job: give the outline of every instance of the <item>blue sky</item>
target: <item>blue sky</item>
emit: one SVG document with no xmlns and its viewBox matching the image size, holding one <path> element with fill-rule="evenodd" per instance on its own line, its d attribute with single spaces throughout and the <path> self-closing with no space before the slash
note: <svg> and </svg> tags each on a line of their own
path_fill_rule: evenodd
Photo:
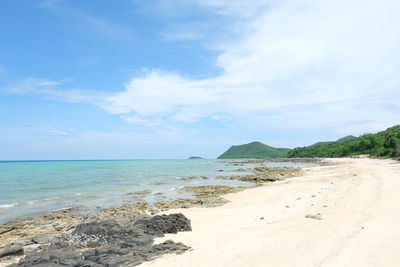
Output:
<svg viewBox="0 0 400 267">
<path fill-rule="evenodd" d="M 367 132 L 375 132 L 400 123 L 400 35 L 399 20 L 400 2 L 392 0 L 372 1 L 268 0 L 238 1 L 216 0 L 112 0 L 45 0 L 41 1 L 19 0 L 2 0 L 0 5 L 0 160 L 19 159 L 168 158 L 183 158 L 194 155 L 214 158 L 232 145 L 258 140 L 273 146 L 292 147 L 307 145 L 323 140 L 333 140 L 349 134 L 358 135 Z"/>
</svg>

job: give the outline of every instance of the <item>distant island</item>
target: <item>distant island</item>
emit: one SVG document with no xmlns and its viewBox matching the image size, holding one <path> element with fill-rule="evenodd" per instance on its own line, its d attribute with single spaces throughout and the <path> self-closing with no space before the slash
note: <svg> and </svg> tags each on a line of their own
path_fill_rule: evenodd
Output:
<svg viewBox="0 0 400 267">
<path fill-rule="evenodd" d="M 236 146 L 232 146 L 225 152 L 218 157 L 218 159 L 244 158 L 275 158 L 282 157 L 286 156 L 290 149 L 286 148 L 277 148 L 269 146 L 257 141 L 250 143 Z"/>
<path fill-rule="evenodd" d="M 338 157 L 353 156 L 367 154 L 371 156 L 384 157 L 400 157 L 400 125 L 397 125 L 375 134 L 365 134 L 359 137 L 348 136 L 332 142 L 321 142 L 308 146 L 296 148 L 288 152 L 287 157 L 293 158 L 304 157 Z"/>
<path fill-rule="evenodd" d="M 202 157 L 196 156 L 192 156 L 187 159 L 204 159 Z"/>
</svg>

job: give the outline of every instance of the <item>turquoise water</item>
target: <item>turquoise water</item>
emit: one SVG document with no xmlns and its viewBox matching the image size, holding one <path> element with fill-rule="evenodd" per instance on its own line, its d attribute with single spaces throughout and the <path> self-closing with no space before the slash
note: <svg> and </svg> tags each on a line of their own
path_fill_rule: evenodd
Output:
<svg viewBox="0 0 400 267">
<path fill-rule="evenodd" d="M 0 223 L 23 217 L 32 216 L 59 209 L 74 207 L 79 207 L 81 212 L 93 212 L 100 208 L 133 203 L 140 201 L 147 201 L 148 203 L 192 196 L 181 189 L 185 186 L 213 184 L 222 184 L 235 186 L 248 184 L 236 181 L 216 179 L 217 175 L 230 175 L 231 171 L 240 167 L 229 161 L 217 160 L 94 160 L 92 161 L 32 161 L 0 162 Z M 288 163 L 283 164 L 272 163 L 267 165 L 279 166 L 296 165 Z M 245 164 L 246 169 L 257 165 Z"/>
</svg>

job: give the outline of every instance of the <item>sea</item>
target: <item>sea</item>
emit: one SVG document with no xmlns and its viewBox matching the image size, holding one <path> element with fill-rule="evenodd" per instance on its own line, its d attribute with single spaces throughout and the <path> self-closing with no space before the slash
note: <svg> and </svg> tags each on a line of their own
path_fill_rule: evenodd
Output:
<svg viewBox="0 0 400 267">
<path fill-rule="evenodd" d="M 271 163 L 247 163 L 243 160 L 184 159 L 186 160 L 74 160 L 52 161 L 0 161 L 0 225 L 16 219 L 40 215 L 52 211 L 74 207 L 79 212 L 85 214 L 93 213 L 102 208 L 113 207 L 145 201 L 151 205 L 159 201 L 164 201 L 182 198 L 193 198 L 192 194 L 185 191 L 184 186 L 215 185 L 242 186 L 252 186 L 249 183 L 225 179 L 218 179 L 217 176 L 225 176 L 243 174 L 233 171 L 239 168 L 252 168 L 258 166 L 287 166 L 310 167 L 312 164 L 269 162 Z"/>
</svg>

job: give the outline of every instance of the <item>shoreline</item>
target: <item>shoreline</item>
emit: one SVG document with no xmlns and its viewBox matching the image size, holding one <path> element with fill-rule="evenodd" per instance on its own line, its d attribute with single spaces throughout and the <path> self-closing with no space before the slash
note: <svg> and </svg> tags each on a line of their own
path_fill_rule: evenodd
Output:
<svg viewBox="0 0 400 267">
<path fill-rule="evenodd" d="M 234 175 L 233 170 L 243 166 L 252 168 L 263 164 L 277 166 L 282 164 L 263 160 L 263 163 L 243 163 L 243 160 L 228 161 L 224 160 L 175 160 L 173 161 L 143 161 L 135 164 L 117 161 L 107 161 L 103 167 L 101 162 L 93 161 L 88 166 L 85 162 L 75 161 L 66 165 L 40 162 L 29 164 L 22 163 L 22 167 L 12 165 L 8 165 L 0 177 L 0 184 L 5 185 L 0 192 L 4 193 L 0 206 L 0 225 L 12 221 L 29 217 L 39 216 L 52 211 L 78 207 L 80 214 L 92 214 L 98 212 L 100 208 L 109 208 L 146 201 L 150 204 L 162 201 L 169 201 L 180 198 L 190 198 L 191 194 L 181 189 L 185 186 L 193 186 L 203 184 L 219 184 L 231 186 L 247 186 L 243 182 L 235 180 L 220 180 L 215 177 L 222 175 Z M 293 163 L 292 165 L 305 166 L 310 164 Z M 35 172 L 29 173 L 29 168 L 33 168 Z M 281 163 L 285 165 L 291 165 L 292 163 Z M 52 179 L 55 175 L 58 179 Z M 30 182 L 33 186 L 27 186 Z M 22 186 L 17 186 L 20 182 Z"/>
<path fill-rule="evenodd" d="M 45 235 L 60 236 L 70 232 L 78 225 L 90 222 L 96 222 L 111 218 L 120 223 L 135 221 L 140 217 L 164 213 L 169 210 L 179 208 L 183 208 L 187 209 L 195 207 L 215 207 L 223 205 L 228 202 L 223 196 L 228 193 L 239 192 L 248 187 L 235 187 L 220 185 L 202 185 L 198 186 L 188 186 L 183 189 L 194 194 L 194 199 L 180 199 L 168 201 L 157 202 L 153 206 L 149 206 L 144 202 L 139 202 L 134 204 L 113 208 L 105 208 L 94 214 L 88 215 L 79 215 L 75 213 L 73 208 L 59 210 L 47 213 L 43 215 L 15 220 L 4 224 L 0 226 L 0 251 L 14 244 L 18 244 L 23 246 L 26 252 L 30 252 L 34 251 L 41 245 L 47 245 L 36 242 L 35 238 Z M 257 167 L 253 169 L 239 170 L 240 173 L 244 171 L 245 175 L 226 176 L 218 179 L 226 179 L 250 182 L 253 185 L 247 188 L 259 185 L 261 183 L 270 182 L 296 176 L 299 172 L 300 168 L 288 167 Z M 21 256 L 16 257 L 0 258 L 0 266 L 5 266 L 10 263 L 16 262 Z"/>
<path fill-rule="evenodd" d="M 400 188 L 400 162 L 391 159 L 351 158 L 339 158 L 335 159 L 324 159 L 325 163 L 321 166 L 302 169 L 302 175 L 254 186 L 238 192 L 222 195 L 225 201 L 210 209 L 203 206 L 207 201 L 184 206 L 188 203 L 177 203 L 178 210 L 172 205 L 168 206 L 168 210 L 159 210 L 158 214 L 181 214 L 191 222 L 193 231 L 168 234 L 154 239 L 154 245 L 164 249 L 167 254 L 163 253 L 150 256 L 140 266 L 313 266 L 345 266 L 350 263 L 357 266 L 395 266 L 400 260 L 398 253 L 400 247 L 400 216 L 396 211 L 400 209 L 400 198 L 397 193 Z M 101 224 L 106 219 L 119 219 L 122 225 L 127 225 L 141 218 L 151 218 L 151 209 L 139 202 L 135 208 L 132 205 L 106 209 L 92 216 L 90 221 Z M 1 267 L 17 261 L 21 256 L 0 260 Z M 57 220 L 60 213 L 71 214 L 61 210 L 58 214 L 46 215 L 51 220 Z M 32 252 L 39 246 L 46 247 L 46 244 L 36 244 L 29 248 Z M 204 190 L 199 190 L 200 194 L 208 191 Z M 70 232 L 75 228 L 70 225 Z M 65 234 L 65 230 L 60 231 Z"/>
</svg>

